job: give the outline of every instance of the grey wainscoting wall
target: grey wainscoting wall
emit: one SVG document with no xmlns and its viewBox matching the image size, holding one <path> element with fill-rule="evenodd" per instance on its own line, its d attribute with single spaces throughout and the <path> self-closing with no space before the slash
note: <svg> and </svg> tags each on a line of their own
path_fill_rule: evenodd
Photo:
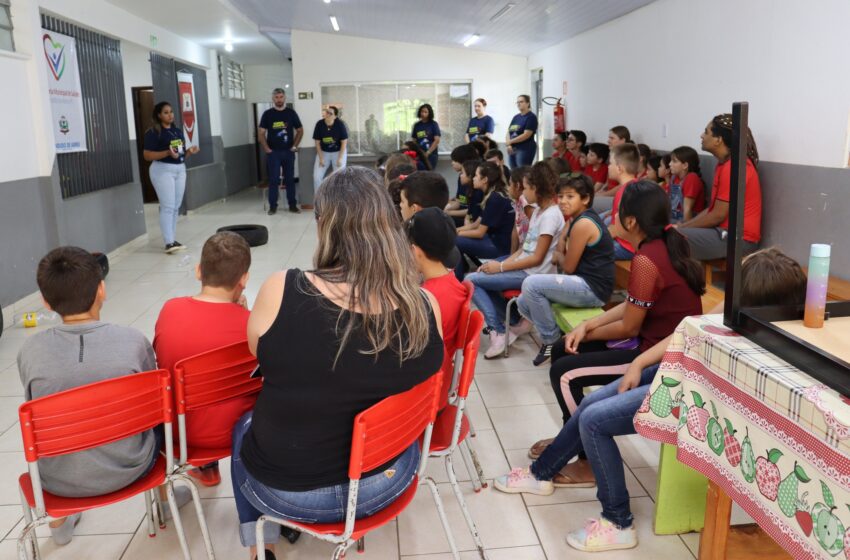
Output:
<svg viewBox="0 0 850 560">
<path fill-rule="evenodd" d="M 133 160 L 133 182 L 88 194 L 63 200 L 60 193 L 58 169 L 54 162 L 53 175 L 0 183 L 0 306 L 5 306 L 37 290 L 35 272 L 38 262 L 46 252 L 59 245 L 76 245 L 91 251 L 108 252 L 145 233 L 145 221 L 136 158 L 135 141 L 131 141 L 130 153 Z"/>
</svg>

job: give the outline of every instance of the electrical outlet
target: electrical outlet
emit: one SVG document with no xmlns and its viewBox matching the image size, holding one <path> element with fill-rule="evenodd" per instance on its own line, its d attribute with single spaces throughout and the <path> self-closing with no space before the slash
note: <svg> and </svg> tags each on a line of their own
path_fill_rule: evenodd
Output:
<svg viewBox="0 0 850 560">
<path fill-rule="evenodd" d="M 667 122 L 662 125 L 662 129 L 661 132 L 662 138 L 667 138 L 669 130 Z"/>
</svg>

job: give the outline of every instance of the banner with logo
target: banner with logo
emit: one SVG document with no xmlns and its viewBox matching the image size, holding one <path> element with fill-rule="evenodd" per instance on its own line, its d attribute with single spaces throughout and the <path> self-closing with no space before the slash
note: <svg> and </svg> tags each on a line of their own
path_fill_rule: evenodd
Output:
<svg viewBox="0 0 850 560">
<path fill-rule="evenodd" d="M 54 132 L 55 148 L 57 153 L 87 151 L 85 122 L 75 38 L 49 30 L 42 29 L 43 37 L 43 48 L 47 69 L 48 89 L 52 112 L 52 127 Z"/>
<path fill-rule="evenodd" d="M 189 73 L 177 72 L 179 101 L 183 125 L 183 130 L 186 142 L 186 148 L 199 147 L 199 133 L 197 129 L 196 109 L 195 98 L 193 83 L 193 75 Z"/>
</svg>

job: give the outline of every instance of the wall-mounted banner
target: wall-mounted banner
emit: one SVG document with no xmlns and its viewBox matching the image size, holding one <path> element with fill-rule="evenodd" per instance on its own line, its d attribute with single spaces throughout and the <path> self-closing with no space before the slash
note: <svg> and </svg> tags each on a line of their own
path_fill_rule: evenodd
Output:
<svg viewBox="0 0 850 560">
<path fill-rule="evenodd" d="M 178 88 L 180 108 L 183 125 L 183 130 L 187 149 L 193 147 L 199 147 L 199 132 L 197 128 L 196 109 L 195 96 L 193 84 L 193 75 L 189 73 L 177 72 Z"/>
<path fill-rule="evenodd" d="M 54 133 L 56 153 L 87 151 L 85 122 L 75 38 L 49 30 L 42 29 L 43 37 L 43 48 L 47 73 L 48 89 L 52 112 L 52 126 Z"/>
</svg>

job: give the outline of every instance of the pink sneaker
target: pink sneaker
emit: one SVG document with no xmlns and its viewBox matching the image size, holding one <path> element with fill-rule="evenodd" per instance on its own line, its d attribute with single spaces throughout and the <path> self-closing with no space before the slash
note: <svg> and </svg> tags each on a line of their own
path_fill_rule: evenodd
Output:
<svg viewBox="0 0 850 560">
<path fill-rule="evenodd" d="M 514 468 L 506 475 L 498 477 L 494 480 L 494 487 L 500 491 L 507 493 L 528 493 L 546 496 L 551 495 L 554 491 L 554 486 L 552 481 L 542 481 L 535 478 L 528 468 Z"/>
<path fill-rule="evenodd" d="M 621 549 L 630 549 L 636 547 L 638 542 L 634 525 L 624 529 L 619 528 L 605 518 L 600 517 L 595 519 L 588 519 L 585 526 L 581 529 L 567 535 L 566 542 L 575 549 L 588 552 L 598 552 Z"/>
</svg>

